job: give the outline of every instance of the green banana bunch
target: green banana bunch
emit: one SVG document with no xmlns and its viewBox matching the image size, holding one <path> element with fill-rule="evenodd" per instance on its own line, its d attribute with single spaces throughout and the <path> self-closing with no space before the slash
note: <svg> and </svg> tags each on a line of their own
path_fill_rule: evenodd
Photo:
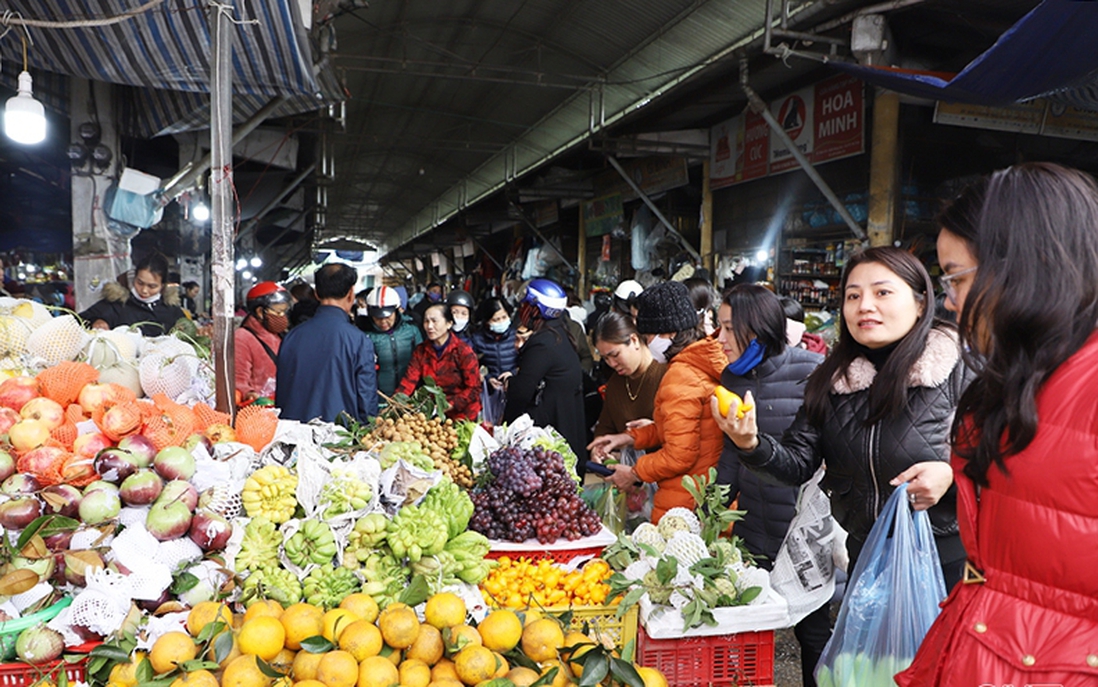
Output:
<svg viewBox="0 0 1098 687">
<path fill-rule="evenodd" d="M 403 507 L 388 524 L 387 540 L 394 555 L 398 560 L 407 557 L 410 562 L 416 562 L 424 555 L 433 555 L 442 551 L 446 545 L 449 535 L 449 530 L 446 520 L 436 512 L 413 505 Z"/>
<path fill-rule="evenodd" d="M 466 531 L 474 510 L 473 502 L 464 489 L 457 485 L 450 478 L 444 478 L 441 482 L 431 489 L 420 506 L 421 508 L 443 514 L 448 526 L 449 537 L 453 538 Z"/>
<path fill-rule="evenodd" d="M 373 497 L 373 489 L 369 484 L 361 480 L 351 471 L 337 468 L 331 471 L 330 478 L 323 486 L 318 499 L 320 504 L 327 504 L 321 515 L 325 519 L 346 513 L 365 509 Z"/>
<path fill-rule="evenodd" d="M 326 523 L 316 520 L 306 520 L 301 523 L 300 529 L 285 542 L 285 552 L 288 559 L 297 566 L 304 567 L 311 563 L 323 565 L 330 562 L 337 552 L 337 545 L 333 534 L 330 528 Z"/>
<path fill-rule="evenodd" d="M 242 584 L 242 595 L 245 605 L 250 605 L 256 601 L 263 599 L 275 600 L 284 606 L 288 606 L 301 600 L 302 596 L 302 586 L 296 576 L 292 573 L 275 565 L 271 565 L 254 570 Z"/>
<path fill-rule="evenodd" d="M 278 549 L 281 538 L 278 533 L 276 525 L 269 520 L 261 517 L 255 517 L 245 526 L 240 553 L 236 555 L 234 567 L 238 571 L 256 570 L 268 566 L 277 566 L 278 560 Z"/>
<path fill-rule="evenodd" d="M 304 579 L 303 590 L 305 599 L 308 603 L 321 607 L 326 610 L 336 607 L 345 597 L 359 589 L 361 584 L 357 576 L 352 571 L 342 567 L 338 568 L 329 563 L 316 568 Z"/>
</svg>

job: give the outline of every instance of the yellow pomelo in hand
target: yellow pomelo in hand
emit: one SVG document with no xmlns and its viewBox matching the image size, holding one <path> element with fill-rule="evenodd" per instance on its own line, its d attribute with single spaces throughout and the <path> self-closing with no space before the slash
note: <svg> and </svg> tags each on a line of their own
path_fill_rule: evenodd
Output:
<svg viewBox="0 0 1098 687">
<path fill-rule="evenodd" d="M 516 647 L 521 639 L 523 631 L 522 623 L 514 612 L 510 610 L 496 610 L 491 613 L 478 625 L 477 629 L 482 639 L 484 646 L 494 651 L 506 652 Z"/>
<path fill-rule="evenodd" d="M 399 683 L 400 677 L 397 667 L 385 657 L 375 656 L 366 659 L 359 664 L 359 674 L 357 687 L 391 687 Z"/>
<path fill-rule="evenodd" d="M 286 631 L 279 619 L 267 616 L 262 616 L 245 622 L 239 631 L 238 640 L 241 652 L 246 655 L 251 654 L 269 662 L 284 649 L 286 638 Z"/>
<path fill-rule="evenodd" d="M 373 624 L 364 620 L 358 620 L 347 626 L 339 636 L 338 644 L 339 648 L 350 653 L 359 663 L 369 657 L 379 655 L 383 646 L 383 639 L 380 630 Z"/>
<path fill-rule="evenodd" d="M 379 614 L 378 625 L 386 644 L 396 649 L 404 649 L 410 647 L 415 641 L 419 633 L 420 623 L 414 612 L 406 607 L 395 607 L 391 605 Z"/>
<path fill-rule="evenodd" d="M 324 653 L 319 663 L 317 669 L 316 679 L 323 683 L 328 687 L 354 687 L 358 681 L 359 675 L 359 664 L 350 653 L 340 650 Z"/>
<path fill-rule="evenodd" d="M 375 600 L 367 594 L 361 592 L 357 592 L 349 595 L 340 602 L 339 607 L 350 611 L 362 619 L 372 623 L 375 622 L 379 614 L 379 607 Z"/>
<path fill-rule="evenodd" d="M 727 417 L 731 408 L 733 399 L 739 404 L 736 416 L 737 419 L 741 419 L 750 411 L 754 409 L 754 405 L 745 403 L 743 399 L 737 394 L 718 384 L 714 389 L 714 394 L 718 401 L 718 408 L 722 416 Z"/>
<path fill-rule="evenodd" d="M 557 652 L 564 644 L 565 635 L 560 625 L 555 619 L 543 618 L 532 622 L 524 628 L 521 641 L 523 652 L 531 659 L 536 662 L 541 663 L 557 658 Z"/>
<path fill-rule="evenodd" d="M 466 604 L 458 595 L 448 592 L 442 592 L 432 596 L 427 600 L 425 608 L 425 619 L 427 623 L 440 630 L 465 623 L 466 615 Z"/>
<path fill-rule="evenodd" d="M 167 672 L 176 668 L 177 664 L 194 659 L 197 654 L 197 648 L 192 637 L 183 632 L 174 631 L 166 633 L 157 639 L 149 652 L 148 658 L 155 674 L 159 674 Z"/>
<path fill-rule="evenodd" d="M 294 650 L 301 650 L 301 641 L 310 637 L 321 635 L 323 630 L 323 611 L 317 607 L 307 603 L 297 603 L 286 608 L 279 619 L 285 630 L 285 646 Z"/>
</svg>

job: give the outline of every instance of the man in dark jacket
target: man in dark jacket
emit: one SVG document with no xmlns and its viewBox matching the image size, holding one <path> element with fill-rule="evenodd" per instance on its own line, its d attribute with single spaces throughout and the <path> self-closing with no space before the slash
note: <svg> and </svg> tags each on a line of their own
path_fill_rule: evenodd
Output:
<svg viewBox="0 0 1098 687">
<path fill-rule="evenodd" d="M 372 340 L 350 322 L 357 272 L 346 264 L 334 263 L 323 266 L 316 274 L 316 291 L 319 303 L 316 313 L 311 319 L 294 328 L 286 335 L 279 352 L 279 363 L 277 376 L 278 402 L 284 419 L 307 421 L 317 417 L 330 423 L 343 411 L 362 423 L 378 413 L 376 357 Z"/>
<path fill-rule="evenodd" d="M 378 390 L 387 396 L 392 396 L 398 384 L 405 374 L 414 349 L 423 341 L 422 334 L 411 318 L 404 315 L 396 289 L 386 286 L 374 288 L 366 297 L 366 318 L 358 318 L 359 326 L 371 338 L 377 358 Z"/>
</svg>

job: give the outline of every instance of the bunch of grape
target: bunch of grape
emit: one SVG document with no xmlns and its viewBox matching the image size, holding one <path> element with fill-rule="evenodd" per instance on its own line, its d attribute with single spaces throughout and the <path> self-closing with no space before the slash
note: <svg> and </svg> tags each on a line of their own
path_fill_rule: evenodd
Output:
<svg viewBox="0 0 1098 687">
<path fill-rule="evenodd" d="M 402 416 L 396 419 L 390 418 L 378 418 L 376 428 L 363 439 L 363 445 L 369 447 L 388 442 L 417 442 L 422 448 L 424 453 L 428 455 L 435 469 L 440 470 L 460 486 L 468 488 L 472 486 L 472 474 L 469 468 L 451 459 L 451 453 L 458 445 L 458 435 L 452 420 L 435 417 L 428 419 L 422 412 Z"/>
<path fill-rule="evenodd" d="M 489 456 L 487 463 L 490 479 L 473 493 L 474 513 L 469 528 L 492 539 L 521 542 L 535 537 L 542 544 L 552 543 L 562 538 L 572 541 L 595 534 L 601 530 L 601 519 L 579 496 L 575 482 L 569 476 L 559 453 L 539 447 L 527 450 L 509 447 L 500 449 Z"/>
</svg>

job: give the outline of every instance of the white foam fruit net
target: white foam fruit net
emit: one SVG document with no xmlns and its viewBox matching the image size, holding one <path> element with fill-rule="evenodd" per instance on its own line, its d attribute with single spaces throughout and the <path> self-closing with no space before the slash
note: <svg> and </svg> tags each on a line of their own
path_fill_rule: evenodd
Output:
<svg viewBox="0 0 1098 687">
<path fill-rule="evenodd" d="M 141 386 L 147 396 L 152 396 L 158 393 L 163 393 L 173 400 L 181 396 L 189 390 L 192 379 L 198 370 L 198 360 L 193 353 L 173 356 L 156 351 L 142 356 L 139 369 Z"/>
<path fill-rule="evenodd" d="M 73 360 L 83 349 L 88 335 L 73 315 L 63 315 L 52 319 L 39 327 L 28 337 L 26 345 L 29 353 L 34 356 L 43 359 L 50 365 L 55 365 L 63 361 Z"/>
<path fill-rule="evenodd" d="M 98 635 L 107 636 L 121 627 L 129 611 L 134 598 L 128 577 L 107 569 L 100 569 L 89 572 L 86 577 L 87 584 L 84 590 L 75 597 L 69 609 L 69 623 L 87 628 Z"/>
<path fill-rule="evenodd" d="M 31 320 L 13 314 L 3 313 L 0 317 L 0 354 L 7 356 L 21 356 L 26 354 L 27 350 L 26 344 L 34 326 Z"/>
<path fill-rule="evenodd" d="M 239 515 L 242 509 L 242 501 L 240 490 L 224 484 L 217 484 L 209 488 L 202 493 L 202 498 L 205 507 L 219 514 L 227 519 L 231 520 Z"/>
</svg>

